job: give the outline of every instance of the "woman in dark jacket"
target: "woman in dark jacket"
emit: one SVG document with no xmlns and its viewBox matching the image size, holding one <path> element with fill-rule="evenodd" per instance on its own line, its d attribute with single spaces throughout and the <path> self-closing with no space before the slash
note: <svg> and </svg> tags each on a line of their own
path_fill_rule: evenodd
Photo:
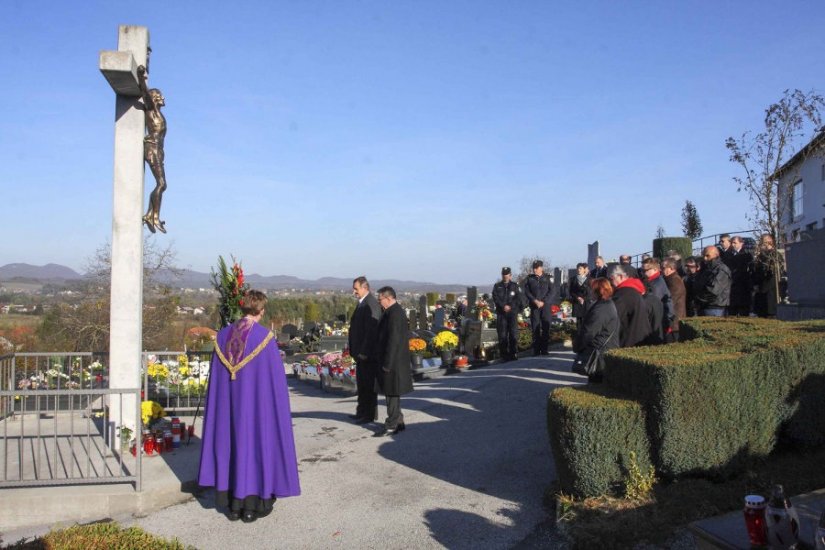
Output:
<svg viewBox="0 0 825 550">
<path fill-rule="evenodd" d="M 572 315 L 576 320 L 576 330 L 580 331 L 583 320 L 587 311 L 591 306 L 595 300 L 590 284 L 592 280 L 588 276 L 588 265 L 580 262 L 577 266 L 577 276 L 569 281 L 569 293 L 572 304 Z"/>
<path fill-rule="evenodd" d="M 599 278 L 591 281 L 591 288 L 597 300 L 587 312 L 583 320 L 578 352 L 576 362 L 580 369 L 585 365 L 593 353 L 597 351 L 601 354 L 605 353 L 609 350 L 619 347 L 619 321 L 616 307 L 612 299 L 613 293 L 613 288 L 610 282 L 604 278 Z M 601 358 L 597 364 L 596 372 L 587 376 L 590 382 L 600 382 L 602 378 L 602 363 Z"/>
</svg>

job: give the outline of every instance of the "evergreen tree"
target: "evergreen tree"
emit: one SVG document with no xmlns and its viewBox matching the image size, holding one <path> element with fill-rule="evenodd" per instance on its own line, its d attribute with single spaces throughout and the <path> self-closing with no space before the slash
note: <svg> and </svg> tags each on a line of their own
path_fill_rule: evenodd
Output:
<svg viewBox="0 0 825 550">
<path fill-rule="evenodd" d="M 684 235 L 692 239 L 696 239 L 702 235 L 703 227 L 697 210 L 693 202 L 687 199 L 685 205 L 682 211 L 682 227 Z"/>
</svg>

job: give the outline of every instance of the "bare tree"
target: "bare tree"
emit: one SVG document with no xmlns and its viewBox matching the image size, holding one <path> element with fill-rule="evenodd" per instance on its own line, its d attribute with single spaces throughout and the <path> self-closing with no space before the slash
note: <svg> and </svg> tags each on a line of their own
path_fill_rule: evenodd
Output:
<svg viewBox="0 0 825 550">
<path fill-rule="evenodd" d="M 692 201 L 686 200 L 685 205 L 682 211 L 682 226 L 684 235 L 692 239 L 696 239 L 702 235 L 703 228 L 697 209 Z"/>
<path fill-rule="evenodd" d="M 110 244 L 100 246 L 86 264 L 86 284 L 84 288 L 84 298 L 77 304 L 60 304 L 47 313 L 39 330 L 40 347 L 44 350 L 93 351 L 107 351 L 109 341 L 111 262 Z M 177 276 L 181 271 L 174 265 L 176 254 L 172 245 L 160 248 L 153 239 L 146 239 L 144 246 L 144 286 L 143 341 L 144 349 L 165 349 L 173 345 L 176 335 L 172 334 L 171 325 L 175 318 L 178 299 L 161 279 Z"/>
<path fill-rule="evenodd" d="M 525 256 L 520 260 L 518 272 L 514 277 L 521 285 L 533 271 L 532 266 L 533 262 L 538 260 L 543 262 L 545 273 L 550 272 L 550 266 L 549 259 L 539 255 L 534 255 L 530 256 Z"/>
<path fill-rule="evenodd" d="M 780 185 L 781 169 L 796 153 L 801 155 L 800 161 L 812 154 L 818 154 L 817 150 L 808 150 L 801 146 L 812 139 L 822 124 L 822 111 L 825 107 L 825 99 L 813 91 L 806 93 L 798 90 L 785 90 L 782 99 L 765 109 L 764 129 L 756 134 L 745 132 L 738 140 L 730 136 L 725 142 L 730 155 L 730 161 L 740 165 L 744 172 L 744 176 L 733 176 L 739 191 L 746 191 L 753 206 L 748 218 L 763 232 L 771 235 L 776 243 L 781 243 L 784 236 L 783 225 L 790 202 L 791 185 L 784 189 Z"/>
</svg>

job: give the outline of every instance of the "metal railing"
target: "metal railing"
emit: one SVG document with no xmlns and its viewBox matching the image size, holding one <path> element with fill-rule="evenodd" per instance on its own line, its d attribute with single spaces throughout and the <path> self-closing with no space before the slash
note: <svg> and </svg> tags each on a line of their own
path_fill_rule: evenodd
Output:
<svg viewBox="0 0 825 550">
<path fill-rule="evenodd" d="M 176 412 L 187 411 L 195 411 L 202 400 L 206 390 L 211 356 L 211 352 L 181 351 L 155 351 L 143 353 L 142 375 L 144 392 L 144 399 L 155 401 L 167 411 L 172 410 Z"/>
<path fill-rule="evenodd" d="M 759 229 L 749 229 L 730 232 L 723 232 L 699 237 L 692 240 L 692 255 L 696 256 L 700 256 L 702 251 L 705 246 L 715 245 L 719 243 L 719 237 L 724 234 L 728 234 L 732 236 L 738 235 L 745 238 L 745 249 L 753 254 L 755 246 L 755 241 L 751 235 L 758 235 Z M 652 250 L 647 252 L 639 253 L 631 256 L 631 264 L 639 268 L 644 257 L 653 255 Z"/>
<path fill-rule="evenodd" d="M 130 456 L 127 439 L 121 446 L 120 427 L 127 425 L 140 426 L 140 388 L 110 389 L 108 385 L 107 353 L 17 353 L 0 357 L 0 409 L 2 413 L 0 433 L 0 488 L 47 485 L 130 483 L 140 492 L 142 463 L 140 452 Z M 132 400 L 135 404 L 133 411 L 124 410 Z M 118 410 L 117 418 L 113 418 L 109 410 Z"/>
</svg>

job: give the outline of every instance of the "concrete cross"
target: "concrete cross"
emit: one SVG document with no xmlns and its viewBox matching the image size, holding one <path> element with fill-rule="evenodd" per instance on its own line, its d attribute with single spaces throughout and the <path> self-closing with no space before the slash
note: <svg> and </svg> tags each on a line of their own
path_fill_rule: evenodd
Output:
<svg viewBox="0 0 825 550">
<path fill-rule="evenodd" d="M 109 363 L 111 388 L 139 388 L 142 357 L 143 250 L 144 145 L 145 123 L 137 71 L 139 65 L 148 67 L 149 33 L 147 27 L 120 25 L 118 37 L 118 51 L 100 51 L 100 69 L 116 94 L 114 161 L 114 189 L 111 261 L 111 293 Z M 136 433 L 135 413 L 141 405 L 131 396 L 120 401 L 116 396 L 110 401 L 111 424 L 128 426 Z"/>
</svg>

